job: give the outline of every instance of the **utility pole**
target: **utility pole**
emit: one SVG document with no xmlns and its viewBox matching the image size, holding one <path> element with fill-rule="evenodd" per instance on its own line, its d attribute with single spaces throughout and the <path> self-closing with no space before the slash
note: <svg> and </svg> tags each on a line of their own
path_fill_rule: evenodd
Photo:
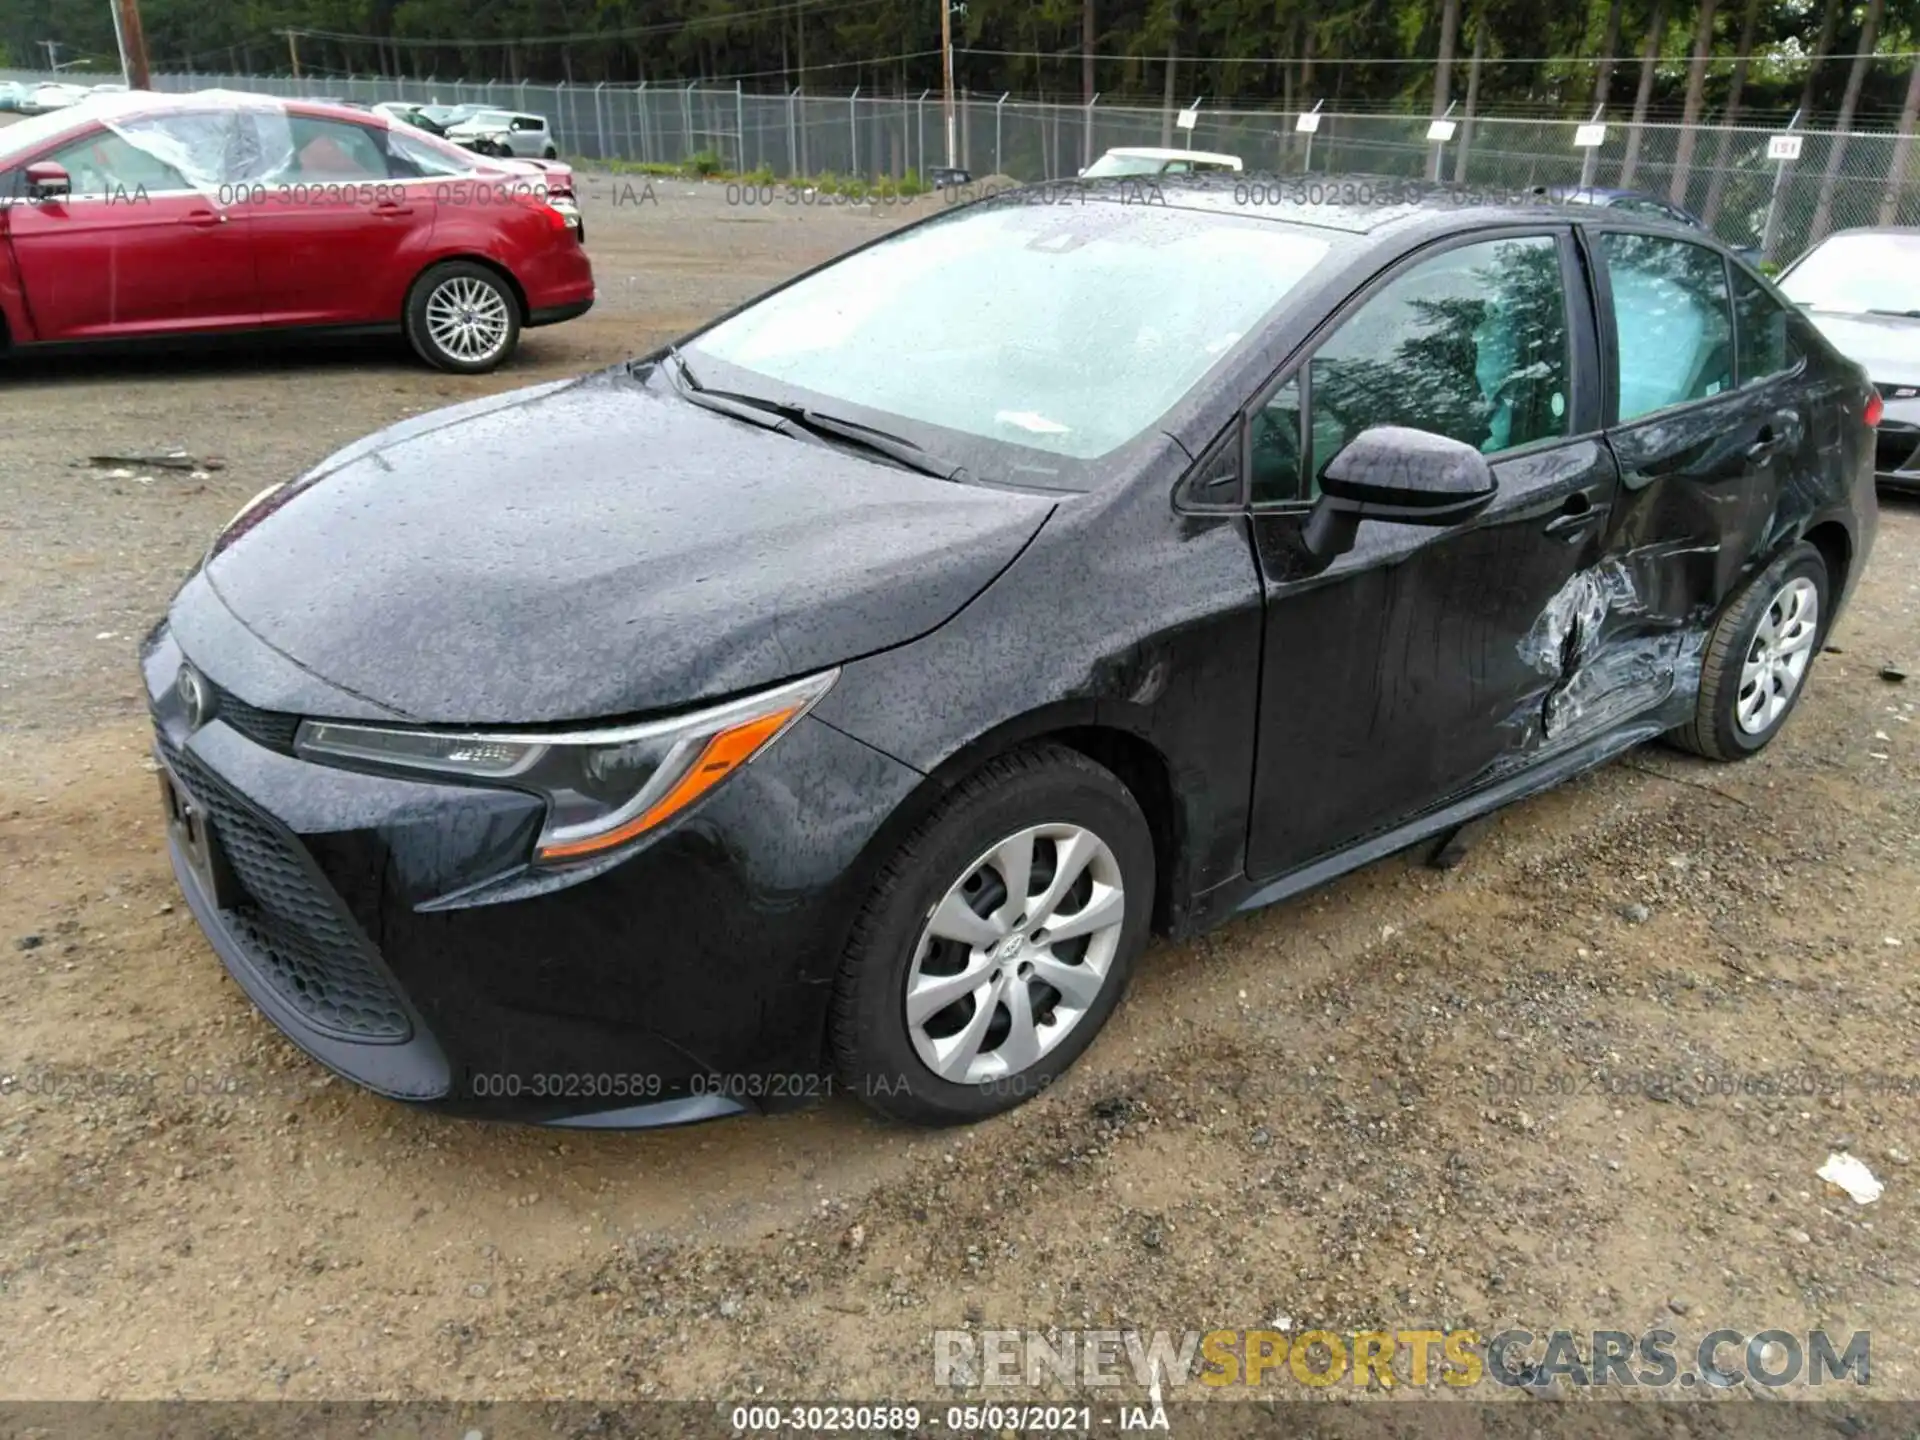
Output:
<svg viewBox="0 0 1920 1440">
<path fill-rule="evenodd" d="M 941 7 L 942 66 L 943 72 L 943 102 L 945 129 L 946 164 L 949 169 L 957 167 L 957 148 L 956 121 L 953 86 L 953 58 L 951 22 L 953 0 L 939 0 Z"/>
<path fill-rule="evenodd" d="M 113 0 L 116 36 L 120 46 L 124 82 L 133 90 L 149 90 L 151 85 L 148 57 L 137 0 Z"/>
<path fill-rule="evenodd" d="M 49 71 L 57 74 L 59 67 L 57 60 L 57 50 L 59 46 L 59 42 L 52 40 L 41 40 L 41 44 L 47 51 Z"/>
<path fill-rule="evenodd" d="M 301 78 L 300 60 L 297 45 L 297 32 L 290 29 L 284 32 L 288 43 L 291 62 L 292 74 L 295 79 Z"/>
<path fill-rule="evenodd" d="M 116 45 L 116 52 L 119 59 L 122 76 L 122 82 L 131 87 L 128 57 L 118 0 L 110 0 L 110 9 L 112 14 Z"/>
</svg>

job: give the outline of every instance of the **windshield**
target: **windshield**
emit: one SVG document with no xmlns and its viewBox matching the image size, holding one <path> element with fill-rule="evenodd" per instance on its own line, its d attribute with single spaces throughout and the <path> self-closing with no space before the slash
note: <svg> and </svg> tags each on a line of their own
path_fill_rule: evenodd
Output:
<svg viewBox="0 0 1920 1440">
<path fill-rule="evenodd" d="M 1007 200 L 973 206 L 860 251 L 721 322 L 687 347 L 777 383 L 972 435 L 1084 460 L 1102 455 L 1146 431 L 1234 348 L 1327 253 L 1327 240 L 1274 222 L 1096 200 L 1074 206 L 1026 205 L 1011 191 Z"/>
<path fill-rule="evenodd" d="M 1920 233 L 1863 233 L 1831 237 L 1813 250 L 1777 283 L 1784 294 L 1796 303 L 1816 309 L 1854 313 L 1877 310 L 1903 313 L 1920 312 Z"/>
<path fill-rule="evenodd" d="M 462 119 L 459 123 L 463 126 L 509 129 L 513 117 L 503 112 L 484 111 Z"/>
<path fill-rule="evenodd" d="M 1088 167 L 1084 173 L 1086 178 L 1101 178 L 1137 175 L 1151 175 L 1160 173 L 1165 162 L 1161 159 L 1107 153 Z"/>
</svg>

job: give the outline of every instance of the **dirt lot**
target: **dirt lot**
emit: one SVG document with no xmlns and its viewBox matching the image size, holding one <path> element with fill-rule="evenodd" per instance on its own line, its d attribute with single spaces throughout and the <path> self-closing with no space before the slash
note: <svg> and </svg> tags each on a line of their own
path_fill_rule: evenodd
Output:
<svg viewBox="0 0 1920 1440">
<path fill-rule="evenodd" d="M 484 380 L 436 376 L 393 348 L 14 367 L 0 379 L 0 1016 L 0 1395 L 16 1397 L 899 1397 L 933 1395 L 931 1330 L 965 1326 L 1312 1327 L 1673 1327 L 1687 1344 L 1713 1329 L 1871 1330 L 1873 1394 L 1920 1399 L 1920 1237 L 1915 1230 L 1920 1068 L 1920 682 L 1881 679 L 1884 662 L 1920 663 L 1920 506 L 1889 503 L 1873 564 L 1786 737 L 1753 763 L 1723 769 L 1653 749 L 1502 815 L 1457 870 L 1397 858 L 1191 944 L 1154 946 L 1128 1003 L 1068 1083 L 1016 1114 L 959 1134 L 911 1134 L 838 1102 L 798 1116 L 640 1135 L 568 1135 L 449 1122 L 410 1112 L 334 1082 L 277 1036 L 228 981 L 176 896 L 165 862 L 132 647 L 216 528 L 248 497 L 370 429 L 462 397 L 575 372 L 638 351 L 900 217 L 838 209 L 728 207 L 722 191 L 654 181 L 656 204 L 602 179 L 586 205 L 603 300 L 586 320 L 530 335 L 516 364 Z M 228 461 L 209 477 L 75 468 L 88 455 L 178 447 Z M 1813 1176 L 1835 1148 L 1849 1148 L 1888 1183 L 1884 1199 L 1861 1209 Z"/>
</svg>

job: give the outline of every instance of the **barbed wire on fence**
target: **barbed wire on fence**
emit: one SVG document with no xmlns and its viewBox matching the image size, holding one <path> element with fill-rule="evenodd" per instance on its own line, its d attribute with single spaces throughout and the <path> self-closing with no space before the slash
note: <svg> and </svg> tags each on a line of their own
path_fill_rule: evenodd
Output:
<svg viewBox="0 0 1920 1440">
<path fill-rule="evenodd" d="M 1791 156 L 1777 154 L 1768 127 L 1608 121 L 1600 145 L 1576 147 L 1577 122 L 1537 116 L 1461 115 L 1449 141 L 1429 141 L 1428 116 L 1323 110 L 1311 135 L 1295 129 L 1302 110 L 1200 108 L 1191 130 L 1181 131 L 1163 106 L 1067 103 L 966 95 L 956 102 L 957 163 L 971 174 L 1031 182 L 1070 178 L 1110 147 L 1175 145 L 1239 155 L 1249 170 L 1307 174 L 1360 173 L 1404 179 L 1440 179 L 1507 190 L 1580 185 L 1647 192 L 1691 210 L 1725 239 L 1774 259 L 1789 258 L 1833 229 L 1920 222 L 1920 143 L 1892 132 L 1795 128 Z M 580 161 L 680 164 L 706 154 L 721 168 L 787 178 L 823 175 L 923 177 L 946 162 L 942 102 L 931 89 L 917 96 L 749 92 L 741 85 L 578 84 L 322 76 L 267 76 L 192 72 L 153 76 L 158 90 L 227 89 L 360 102 L 468 104 L 545 114 L 561 153 Z M 53 78 L 7 72 L 2 78 Z"/>
</svg>

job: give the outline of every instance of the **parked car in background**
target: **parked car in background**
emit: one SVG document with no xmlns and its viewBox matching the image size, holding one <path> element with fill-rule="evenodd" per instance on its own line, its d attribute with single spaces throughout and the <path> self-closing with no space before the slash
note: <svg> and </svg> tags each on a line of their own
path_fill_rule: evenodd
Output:
<svg viewBox="0 0 1920 1440">
<path fill-rule="evenodd" d="M 1122 147 L 1110 149 L 1080 173 L 1083 178 L 1093 179 L 1132 176 L 1180 175 L 1212 171 L 1242 171 L 1243 163 L 1240 157 L 1223 153 L 1152 147 Z"/>
<path fill-rule="evenodd" d="M 477 153 L 488 155 L 554 159 L 559 155 L 545 117 L 529 113 L 482 110 L 446 128 L 446 138 Z"/>
<path fill-rule="evenodd" d="M 19 111 L 30 87 L 20 82 L 0 82 L 0 113 L 13 113 Z"/>
<path fill-rule="evenodd" d="M 1559 185 L 1535 187 L 1535 193 L 1556 203 L 1581 204 L 1607 208 L 1701 232 L 1715 233 L 1702 219 L 1685 208 L 1645 192 L 1615 188 Z M 1744 259 L 1755 260 L 1759 253 L 1758 246 L 1730 243 L 1730 248 Z"/>
<path fill-rule="evenodd" d="M 592 268 L 578 241 L 571 172 L 563 166 L 486 159 L 380 116 L 307 102 L 216 92 L 176 95 L 143 93 L 98 96 L 85 106 L 19 121 L 0 132 L 0 252 L 0 315 L 9 347 L 147 340 L 267 329 L 402 332 L 422 358 L 444 370 L 490 370 L 512 354 L 522 329 L 572 319 L 594 303 Z"/>
<path fill-rule="evenodd" d="M 87 98 L 89 91 L 83 86 L 62 82 L 44 82 L 29 87 L 18 104 L 19 114 L 36 115 L 67 108 Z"/>
<path fill-rule="evenodd" d="M 1801 307 L 1834 345 L 1864 367 L 1878 389 L 1884 409 L 1878 432 L 1876 468 L 1881 486 L 1920 494 L 1920 228 L 1851 229 L 1834 233 L 1799 258 L 1778 279 L 1780 291 Z"/>
<path fill-rule="evenodd" d="M 1781 733 L 1870 554 L 1876 521 L 1867 376 L 1714 240 L 1607 210 L 1516 205 L 1242 205 L 1208 179 L 1169 177 L 1149 206 L 1124 181 L 1087 183 L 1081 205 L 1034 205 L 1020 192 L 953 208 L 826 264 L 639 361 L 417 417 L 355 443 L 241 513 L 141 652 L 175 876 L 220 959 L 267 1016 L 332 1070 L 388 1096 L 473 1114 L 595 1126 L 677 1124 L 844 1090 L 914 1122 L 971 1122 L 1043 1092 L 1095 1040 L 1153 929 L 1189 936 L 1453 827 L 1660 736 L 1719 761 L 1754 755 Z"/>
</svg>

